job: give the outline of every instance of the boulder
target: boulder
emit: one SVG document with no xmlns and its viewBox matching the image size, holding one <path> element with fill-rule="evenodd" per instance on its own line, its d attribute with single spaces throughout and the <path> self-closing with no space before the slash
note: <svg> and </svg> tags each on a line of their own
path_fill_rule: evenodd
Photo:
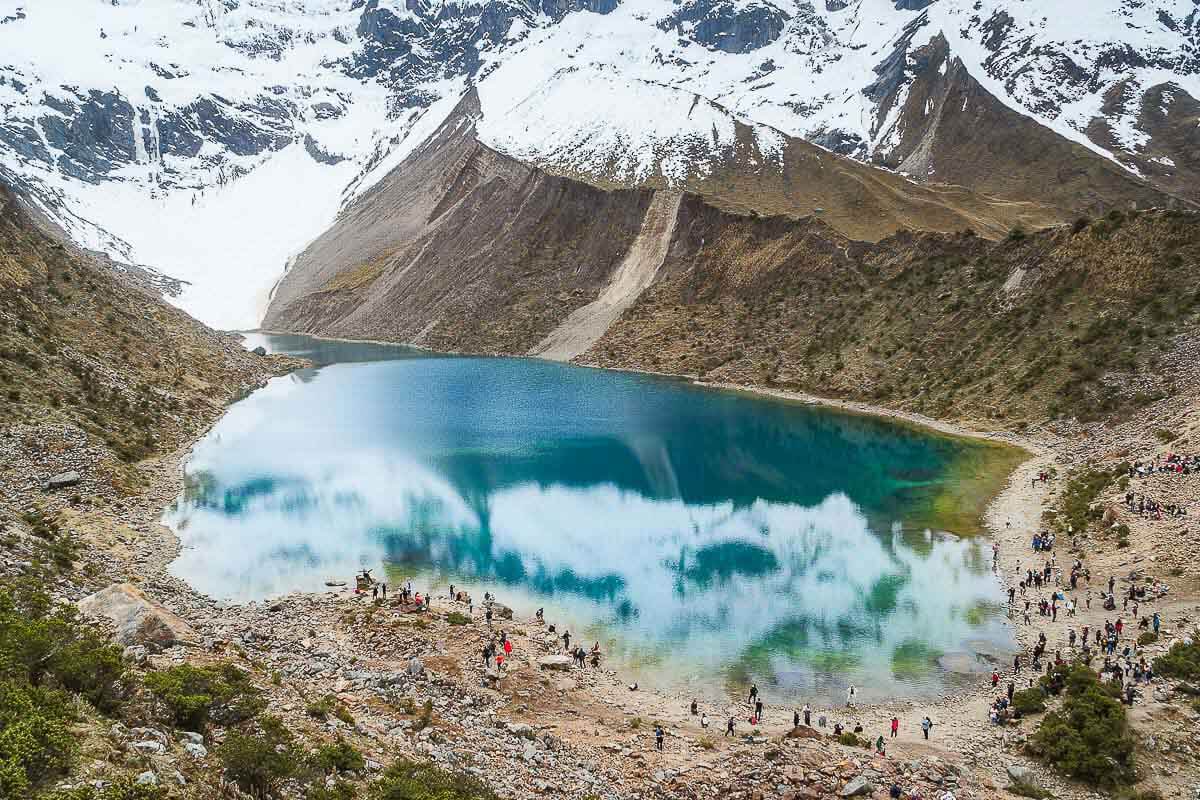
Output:
<svg viewBox="0 0 1200 800">
<path fill-rule="evenodd" d="M 181 618 L 147 597 L 136 587 L 130 583 L 112 585 L 79 601 L 79 608 L 82 613 L 92 617 L 110 620 L 115 625 L 115 641 L 124 646 L 142 645 L 164 648 L 180 643 L 194 643 L 198 641 L 197 635 Z"/>
<path fill-rule="evenodd" d="M 258 346 L 253 348 L 251 352 L 256 355 L 261 356 L 267 355 L 267 350 L 262 346 Z"/>
<path fill-rule="evenodd" d="M 507 620 L 513 619 L 513 610 L 507 606 L 499 603 L 493 602 L 491 606 L 494 618 L 498 619 Z"/>
<path fill-rule="evenodd" d="M 822 735 L 817 729 L 804 725 L 800 725 L 793 728 L 786 734 L 786 738 L 815 739 L 823 739 Z"/>
<path fill-rule="evenodd" d="M 1016 784 L 1032 785 L 1036 785 L 1036 777 L 1033 770 L 1027 767 L 1016 764 L 1007 765 L 1006 771 L 1009 778 Z"/>
<path fill-rule="evenodd" d="M 45 490 L 54 490 L 76 485 L 81 481 L 81 475 L 76 471 L 68 471 L 53 476 L 46 480 L 43 485 Z"/>
<path fill-rule="evenodd" d="M 873 791 L 873 787 L 869 781 L 863 776 L 859 776 L 850 780 L 839 792 L 839 796 L 844 798 L 868 795 Z"/>
<path fill-rule="evenodd" d="M 422 675 L 425 670 L 424 664 L 420 658 L 413 656 L 409 661 L 407 665 L 407 671 L 410 676 L 415 677 Z"/>
<path fill-rule="evenodd" d="M 539 659 L 538 664 L 541 669 L 558 670 L 571 670 L 573 659 L 566 655 L 558 654 L 544 656 Z"/>
</svg>

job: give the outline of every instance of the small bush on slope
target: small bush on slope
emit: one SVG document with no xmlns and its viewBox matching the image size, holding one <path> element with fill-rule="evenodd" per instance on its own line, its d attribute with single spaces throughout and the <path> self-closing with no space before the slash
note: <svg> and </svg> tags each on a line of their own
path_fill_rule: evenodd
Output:
<svg viewBox="0 0 1200 800">
<path fill-rule="evenodd" d="M 273 793 L 280 783 L 297 773 L 300 766 L 293 737 L 278 718 L 264 715 L 258 722 L 258 731 L 246 734 L 236 731 L 230 731 L 216 753 L 228 775 L 240 788 L 256 797 L 264 797 Z"/>
<path fill-rule="evenodd" d="M 1067 675 L 1064 701 L 1061 708 L 1048 712 L 1029 743 L 1030 750 L 1067 775 L 1096 786 L 1112 787 L 1130 783 L 1134 776 L 1134 742 L 1128 727 L 1125 709 L 1117 697 L 1118 690 L 1114 685 L 1100 682 L 1095 674 L 1084 665 L 1073 665 Z"/>
<path fill-rule="evenodd" d="M 231 724 L 251 718 L 266 707 L 260 691 L 249 682 L 249 676 L 235 665 L 228 663 L 214 666 L 197 666 L 185 664 L 146 674 L 145 685 L 164 706 L 173 724 L 192 730 L 198 730 L 211 719 L 222 724 Z"/>
<path fill-rule="evenodd" d="M 1200 641 L 1194 638 L 1191 644 L 1176 642 L 1166 654 L 1155 659 L 1153 663 L 1154 670 L 1159 676 L 1188 680 L 1194 680 L 1200 678 Z"/>
<path fill-rule="evenodd" d="M 496 800 L 496 796 L 485 784 L 473 777 L 465 774 L 446 771 L 431 764 L 421 764 L 401 759 L 389 767 L 371 787 L 368 796 L 371 800 Z"/>
</svg>

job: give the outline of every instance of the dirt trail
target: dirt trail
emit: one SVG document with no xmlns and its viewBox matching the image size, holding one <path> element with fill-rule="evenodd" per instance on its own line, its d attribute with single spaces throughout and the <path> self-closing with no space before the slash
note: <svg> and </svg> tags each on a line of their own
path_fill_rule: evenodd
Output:
<svg viewBox="0 0 1200 800">
<path fill-rule="evenodd" d="M 608 284 L 596 300 L 575 310 L 565 321 L 530 351 L 531 355 L 553 360 L 568 361 L 590 348 L 653 281 L 666 256 L 673 234 L 681 199 L 681 194 L 661 191 L 656 193 L 645 215 L 640 232 Z"/>
</svg>

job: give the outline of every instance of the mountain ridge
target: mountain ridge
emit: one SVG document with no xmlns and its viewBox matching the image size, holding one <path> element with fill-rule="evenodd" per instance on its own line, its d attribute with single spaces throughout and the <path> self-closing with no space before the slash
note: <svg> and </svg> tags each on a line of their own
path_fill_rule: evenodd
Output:
<svg viewBox="0 0 1200 800">
<path fill-rule="evenodd" d="M 671 145 L 673 132 L 689 129 L 686 104 L 679 115 L 642 101 L 638 82 L 651 80 L 685 97 L 706 97 L 729 111 L 730 122 L 767 127 L 928 183 L 942 181 L 1006 200 L 1047 203 L 1065 220 L 1078 213 L 1194 202 L 1195 171 L 1196 9 L 1184 0 L 1107 0 L 1046 11 L 1010 0 L 915 3 L 715 0 L 559 3 L 302 0 L 284 7 L 264 0 L 165 0 L 151 16 L 143 3 L 68 0 L 55 4 L 21 4 L 0 22 L 0 108 L 0 174 L 83 247 L 184 281 L 179 303 L 225 326 L 254 324 L 284 265 L 335 220 L 338 211 L 397 163 L 448 113 L 469 82 L 479 88 L 489 119 L 513 125 L 502 149 L 540 167 L 559 170 L 564 140 L 598 160 L 625 158 L 634 165 L 666 159 L 694 181 L 715 180 L 706 166 L 720 160 L 720 136 L 700 147 Z M 929 97 L 940 92 L 945 64 L 928 51 L 939 39 L 980 95 L 981 115 L 926 114 Z M 609 114 L 598 121 L 631 146 L 621 148 L 594 132 L 536 124 L 589 105 L 579 83 L 610 91 Z M 1053 179 L 1056 161 L 1072 163 L 1067 181 Z M 759 210 L 771 214 L 786 210 L 767 194 Z M 753 210 L 760 199 L 745 192 L 739 207 Z M 630 187 L 645 180 L 635 170 L 622 181 Z M 564 68 L 582 77 L 560 86 Z M 42 55 L 53 50 L 67 55 L 51 63 Z M 226 286 L 244 287 L 232 304 Z"/>
</svg>

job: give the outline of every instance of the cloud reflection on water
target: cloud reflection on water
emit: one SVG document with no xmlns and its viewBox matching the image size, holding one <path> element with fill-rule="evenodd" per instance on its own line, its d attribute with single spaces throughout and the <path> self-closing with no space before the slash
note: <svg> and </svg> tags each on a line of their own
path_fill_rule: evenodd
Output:
<svg viewBox="0 0 1200 800">
<path fill-rule="evenodd" d="M 323 369 L 298 380 L 280 379 L 234 408 L 194 451 L 187 493 L 167 515 L 185 543 L 172 571 L 214 596 L 247 601 L 297 589 L 318 590 L 326 579 L 347 580 L 357 568 L 393 565 L 423 588 L 432 581 L 490 589 L 528 614 L 541 605 L 653 675 L 683 672 L 717 688 L 724 676 L 742 675 L 804 691 L 831 692 L 849 680 L 890 691 L 933 690 L 942 680 L 929 666 L 933 658 L 976 638 L 1004 645 L 1009 635 L 988 605 L 1000 599 L 981 542 L 907 531 L 878 522 L 913 504 L 902 481 L 868 491 L 838 471 L 883 484 L 881 457 L 901 456 L 922 482 L 936 470 L 919 441 L 881 441 L 878 423 L 817 419 L 809 432 L 793 420 L 796 409 L 774 420 L 756 404 L 745 410 L 719 405 L 701 427 L 665 424 L 659 436 L 643 415 L 632 430 L 606 431 L 600 422 L 550 442 L 512 434 L 531 423 L 512 385 L 495 393 L 509 416 L 482 422 L 449 401 L 442 419 L 413 421 L 393 402 L 375 406 L 379 391 Z M 811 476 L 780 458 L 807 437 L 831 437 L 818 443 L 837 462 Z M 436 366 L 421 389 L 424 409 L 432 392 L 454 393 L 437 381 Z M 539 399 L 535 422 L 553 427 L 555 414 Z M 863 492 L 878 507 L 868 514 L 849 492 Z M 492 424 L 497 432 L 481 439 L 471 427 Z"/>
</svg>

